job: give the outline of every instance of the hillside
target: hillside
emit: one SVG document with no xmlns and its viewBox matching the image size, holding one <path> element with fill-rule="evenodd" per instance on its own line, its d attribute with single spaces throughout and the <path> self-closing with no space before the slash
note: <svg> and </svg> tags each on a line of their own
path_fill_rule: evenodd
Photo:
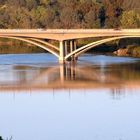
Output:
<svg viewBox="0 0 140 140">
<path fill-rule="evenodd" d="M 4 0 L 6 1 L 0 0 L 0 28 L 115 28 L 119 26 L 123 27 L 123 23 L 127 23 L 126 19 L 122 21 L 122 17 L 129 17 L 131 22 L 130 24 L 135 22 L 136 21 L 140 22 L 139 16 L 138 15 L 140 12 L 140 5 L 139 0 Z M 131 27 L 128 26 L 128 28 L 134 28 L 140 27 L 140 25 L 136 23 L 136 24 Z M 135 12 L 130 12 L 128 11 L 130 11 L 130 10 Z M 129 12 L 127 15 L 127 11 Z M 126 29 L 127 25 L 125 25 Z"/>
<path fill-rule="evenodd" d="M 131 10 L 135 9 L 140 10 L 140 1 L 138 0 L 125 0 L 123 4 L 123 5 L 126 10 L 130 9 L 128 10 L 132 9 Z"/>
</svg>

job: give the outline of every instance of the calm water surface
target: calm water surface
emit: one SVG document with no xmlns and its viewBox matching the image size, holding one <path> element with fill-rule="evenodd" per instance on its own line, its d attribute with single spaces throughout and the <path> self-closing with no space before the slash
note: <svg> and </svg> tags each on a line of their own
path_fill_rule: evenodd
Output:
<svg viewBox="0 0 140 140">
<path fill-rule="evenodd" d="M 12 137 L 12 140 L 139 140 L 140 138 L 140 63 L 140 59 L 136 58 L 122 57 L 117 57 L 87 54 L 80 57 L 77 63 L 63 65 L 59 65 L 56 58 L 49 54 L 22 54 L 18 55 L 0 55 L 0 134 L 4 139 Z"/>
</svg>

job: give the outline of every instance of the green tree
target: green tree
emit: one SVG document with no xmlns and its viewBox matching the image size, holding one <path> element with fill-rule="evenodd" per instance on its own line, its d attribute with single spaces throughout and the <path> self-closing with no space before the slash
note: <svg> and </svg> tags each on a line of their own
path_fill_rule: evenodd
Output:
<svg viewBox="0 0 140 140">
<path fill-rule="evenodd" d="M 6 0 L 8 1 L 4 2 L 10 6 L 14 6 L 21 7 L 26 5 L 25 0 Z"/>
<path fill-rule="evenodd" d="M 17 8 L 13 13 L 12 11 L 9 15 L 10 19 L 10 22 L 8 26 L 10 28 L 31 28 L 30 18 L 28 10 L 24 8 Z M 12 10 L 11 8 L 10 10 Z"/>
<path fill-rule="evenodd" d="M 140 26 L 140 14 L 132 10 L 127 12 L 126 10 L 123 14 L 121 20 L 121 26 L 124 28 L 139 28 Z"/>
<path fill-rule="evenodd" d="M 29 11 L 30 10 L 34 8 L 37 8 L 38 4 L 38 1 L 36 0 L 25 0 L 26 2 L 26 9 L 27 7 Z"/>
<path fill-rule="evenodd" d="M 95 11 L 91 10 L 85 15 L 85 23 L 86 23 L 85 27 L 88 28 L 99 28 L 100 26 L 99 20 L 97 20 L 97 18 L 95 14 Z"/>
<path fill-rule="evenodd" d="M 39 6 L 35 9 L 32 9 L 31 13 L 32 25 L 33 28 L 47 28 L 51 27 L 55 18 L 55 11 L 48 7 L 48 8 L 43 7 L 45 6 Z"/>
<path fill-rule="evenodd" d="M 3 9 L 0 9 L 0 28 L 8 28 L 9 24 L 9 20 L 10 18 L 9 13 L 5 8 L 1 8 Z"/>
</svg>

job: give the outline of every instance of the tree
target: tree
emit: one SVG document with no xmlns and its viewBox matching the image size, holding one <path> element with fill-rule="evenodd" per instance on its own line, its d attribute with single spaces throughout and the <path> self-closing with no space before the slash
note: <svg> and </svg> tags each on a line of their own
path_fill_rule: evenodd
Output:
<svg viewBox="0 0 140 140">
<path fill-rule="evenodd" d="M 132 10 L 127 12 L 126 10 L 123 14 L 121 20 L 121 26 L 124 28 L 139 28 L 140 26 L 140 14 Z"/>
<path fill-rule="evenodd" d="M 25 6 L 26 4 L 25 0 L 7 0 L 7 3 L 10 7 L 11 5 L 15 6 L 15 5 L 19 7 Z"/>
<path fill-rule="evenodd" d="M 28 9 L 29 10 L 34 9 L 32 8 L 37 8 L 38 4 L 38 1 L 36 0 L 26 0 L 26 6 Z"/>
<path fill-rule="evenodd" d="M 100 22 L 100 26 L 102 29 L 105 25 L 106 17 L 106 11 L 104 7 L 105 6 L 102 6 L 99 11 L 99 15 L 98 15 Z"/>
<path fill-rule="evenodd" d="M 0 28 L 8 28 L 9 24 L 9 18 L 10 20 L 9 12 L 4 8 L 5 9 L 1 9 L 0 12 Z"/>
<path fill-rule="evenodd" d="M 99 28 L 100 26 L 99 20 L 97 20 L 95 15 L 95 11 L 90 10 L 85 16 L 86 28 Z"/>
<path fill-rule="evenodd" d="M 34 28 L 52 28 L 50 27 L 54 25 L 52 25 L 55 18 L 55 11 L 50 8 L 51 7 L 46 8 L 42 6 L 38 6 L 36 9 L 32 9 L 31 13 L 30 16 L 31 14 L 32 26 Z"/>
<path fill-rule="evenodd" d="M 140 13 L 140 7 L 139 0 L 0 0 L 0 28 L 99 28 L 99 24 L 100 22 L 100 27 L 105 28 L 114 28 L 119 27 L 123 22 L 123 26 L 128 22 L 127 18 L 131 17 L 131 22 L 129 20 L 130 24 L 133 21 L 135 22 L 132 27 L 139 27 L 139 22 L 138 17 L 134 12 L 132 17 L 132 13 L 126 13 L 128 12 L 135 9 L 135 13 Z M 126 23 L 124 22 L 127 21 Z M 125 27 L 126 28 L 127 24 Z M 129 25 L 128 28 L 130 27 Z"/>
<path fill-rule="evenodd" d="M 103 0 L 103 1 L 102 3 L 105 8 L 106 14 L 106 22 L 105 27 L 108 28 L 118 28 L 120 25 L 120 18 L 123 12 L 123 4 L 124 0 Z"/>
</svg>

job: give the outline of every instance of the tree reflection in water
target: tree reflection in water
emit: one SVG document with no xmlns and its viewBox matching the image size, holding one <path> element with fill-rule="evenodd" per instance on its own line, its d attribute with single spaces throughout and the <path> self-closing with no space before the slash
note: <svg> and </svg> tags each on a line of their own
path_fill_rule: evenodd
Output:
<svg viewBox="0 0 140 140">
<path fill-rule="evenodd" d="M 9 138 L 3 139 L 1 135 L 0 138 L 0 140 L 12 140 L 12 136 Z"/>
</svg>

